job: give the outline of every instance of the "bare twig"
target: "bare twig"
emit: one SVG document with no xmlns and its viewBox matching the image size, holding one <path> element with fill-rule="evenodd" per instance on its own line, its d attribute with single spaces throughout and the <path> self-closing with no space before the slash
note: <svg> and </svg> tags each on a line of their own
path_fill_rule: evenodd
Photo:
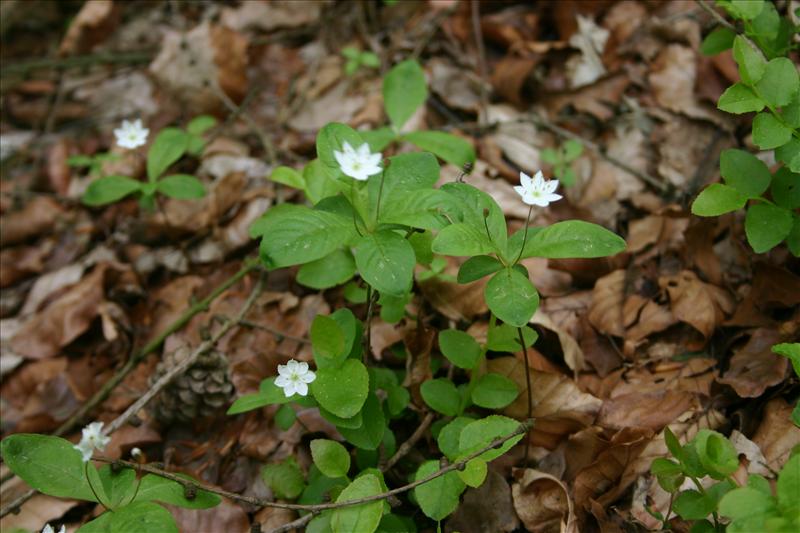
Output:
<svg viewBox="0 0 800 533">
<path fill-rule="evenodd" d="M 471 0 L 471 7 L 472 30 L 474 35 L 478 54 L 478 60 L 479 74 L 481 79 L 480 98 L 481 109 L 478 118 L 479 123 L 484 124 L 488 119 L 488 113 L 489 99 L 486 85 L 488 81 L 488 77 L 485 50 L 480 21 L 480 4 L 479 0 Z"/>
<path fill-rule="evenodd" d="M 241 108 L 237 106 L 219 85 L 216 81 L 210 79 L 209 84 L 216 95 L 224 104 L 232 114 L 241 114 L 241 117 L 254 133 L 258 136 L 265 151 L 268 162 L 272 167 L 277 163 L 277 152 L 274 145 L 265 131 L 255 122 L 251 116 L 246 113 L 242 113 Z"/>
<path fill-rule="evenodd" d="M 131 357 L 104 385 L 65 422 L 54 432 L 54 436 L 60 436 L 70 431 L 93 409 L 103 401 L 146 356 L 159 348 L 167 337 L 180 329 L 197 314 L 208 309 L 209 305 L 220 295 L 239 281 L 258 266 L 258 259 L 251 258 L 246 260 L 244 264 L 240 270 L 221 284 L 204 299 L 194 304 L 188 309 L 154 339 Z M 36 490 L 29 490 L 0 510 L 0 519 L 16 509 L 17 509 L 35 494 Z"/>
<path fill-rule="evenodd" d="M 407 455 L 425 433 L 435 418 L 435 414 L 432 412 L 428 412 L 418 427 L 406 441 L 399 447 L 394 455 L 387 460 L 385 464 L 380 467 L 381 472 L 387 472 L 401 459 Z"/>
<path fill-rule="evenodd" d="M 489 444 L 458 461 L 444 466 L 435 472 L 423 478 L 394 489 L 377 494 L 346 501 L 315 504 L 293 504 L 268 500 L 251 496 L 245 496 L 194 480 L 190 480 L 173 473 L 148 465 L 128 461 L 94 456 L 93 460 L 106 463 L 122 465 L 139 471 L 153 474 L 180 483 L 183 487 L 210 492 L 237 502 L 244 503 L 257 507 L 268 507 L 310 512 L 315 513 L 327 510 L 353 506 L 386 499 L 413 489 L 455 470 L 463 470 L 468 462 L 518 436 L 526 433 L 532 425 L 531 421 L 525 421 L 516 430 L 505 436 L 494 439 Z"/>
<path fill-rule="evenodd" d="M 524 338 L 522 327 L 518 328 L 519 342 L 520 342 L 524 357 L 524 363 L 527 391 L 527 420 L 532 418 L 533 409 L 532 387 L 527 348 Z M 527 467 L 529 455 L 529 445 L 527 437 L 524 452 L 524 461 L 523 468 Z"/>
<path fill-rule="evenodd" d="M 316 516 L 320 513 L 318 512 L 309 512 L 309 513 L 291 522 L 282 525 L 272 529 L 267 533 L 284 533 L 292 530 L 297 528 L 301 528 L 309 522 Z"/>
<path fill-rule="evenodd" d="M 292 340 L 293 341 L 304 344 L 310 344 L 311 342 L 309 339 L 288 334 L 270 326 L 246 320 L 240 320 L 239 324 L 245 327 L 262 330 L 272 334 L 279 340 L 284 339 Z"/>
<path fill-rule="evenodd" d="M 78 56 L 51 58 L 39 58 L 14 62 L 9 62 L 2 68 L 2 77 L 14 74 L 24 75 L 33 70 L 53 68 L 61 69 L 72 68 L 81 68 L 98 64 L 137 64 L 150 62 L 153 56 L 153 51 L 144 51 L 142 52 L 116 53 L 101 53 Z"/>
<path fill-rule="evenodd" d="M 716 10 L 709 6 L 702 0 L 695 0 L 696 3 L 704 10 L 708 13 L 721 25 L 737 33 L 736 27 L 719 14 Z"/>
<path fill-rule="evenodd" d="M 235 318 L 227 321 L 207 340 L 198 345 L 190 355 L 171 368 L 138 399 L 132 404 L 119 416 L 109 424 L 106 433 L 111 433 L 117 430 L 130 420 L 133 416 L 156 396 L 177 376 L 182 374 L 197 361 L 200 356 L 210 350 L 222 337 L 239 324 L 262 291 L 264 283 L 264 275 L 262 275 Z"/>
</svg>

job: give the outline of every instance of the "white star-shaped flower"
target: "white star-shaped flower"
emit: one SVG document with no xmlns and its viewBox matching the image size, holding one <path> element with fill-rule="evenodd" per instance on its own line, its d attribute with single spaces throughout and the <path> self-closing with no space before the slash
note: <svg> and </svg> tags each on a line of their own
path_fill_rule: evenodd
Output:
<svg viewBox="0 0 800 533">
<path fill-rule="evenodd" d="M 48 523 L 43 528 L 41 533 L 56 533 L 53 527 Z M 66 530 L 64 525 L 62 524 L 61 528 L 58 531 L 58 533 L 66 533 Z"/>
<path fill-rule="evenodd" d="M 343 147 L 343 153 L 334 149 L 334 155 L 341 169 L 344 174 L 357 180 L 364 181 L 370 176 L 380 173 L 382 170 L 380 164 L 382 157 L 382 153 L 371 153 L 369 145 L 366 143 L 362 144 L 358 149 L 354 149 L 348 142 L 344 142 Z"/>
<path fill-rule="evenodd" d="M 278 376 L 275 380 L 275 385 L 282 388 L 286 397 L 289 397 L 296 393 L 305 397 L 308 393 L 308 384 L 314 381 L 316 377 L 314 372 L 310 370 L 307 362 L 299 362 L 293 359 L 288 361 L 286 365 L 278 365 Z"/>
<path fill-rule="evenodd" d="M 82 431 L 82 437 L 80 442 L 73 447 L 81 452 L 83 461 L 86 462 L 90 461 L 94 450 L 97 449 L 103 451 L 111 439 L 102 433 L 103 422 L 94 422 L 85 427 Z"/>
<path fill-rule="evenodd" d="M 124 120 L 121 127 L 114 129 L 114 134 L 118 145 L 124 148 L 130 149 L 134 149 L 145 144 L 149 133 L 149 129 L 144 128 L 140 119 L 133 121 Z"/>
<path fill-rule="evenodd" d="M 523 202 L 529 205 L 536 205 L 542 207 L 546 207 L 550 203 L 562 199 L 561 195 L 555 194 L 555 191 L 559 184 L 559 180 L 545 180 L 541 171 L 538 171 L 533 178 L 520 171 L 520 181 L 521 185 L 514 187 L 515 191 L 522 197 Z"/>
</svg>

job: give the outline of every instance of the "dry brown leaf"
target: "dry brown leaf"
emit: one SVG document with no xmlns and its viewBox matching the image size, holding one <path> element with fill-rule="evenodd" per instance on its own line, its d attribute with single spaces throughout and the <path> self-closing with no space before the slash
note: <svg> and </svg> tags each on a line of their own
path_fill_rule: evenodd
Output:
<svg viewBox="0 0 800 533">
<path fill-rule="evenodd" d="M 482 314 L 486 313 L 488 309 L 484 297 L 484 288 L 488 281 L 488 277 L 468 284 L 461 284 L 442 280 L 437 277 L 433 277 L 418 283 L 421 292 L 425 299 L 439 312 L 448 318 L 458 321 L 469 321 Z M 458 269 L 457 262 L 453 257 L 447 257 L 448 264 L 444 272 L 456 276 Z"/>
<path fill-rule="evenodd" d="M 91 273 L 43 310 L 30 318 L 11 340 L 11 348 L 17 353 L 26 357 L 36 359 L 51 357 L 60 353 L 61 349 L 86 331 L 98 314 L 99 306 L 105 297 L 105 285 L 107 274 L 118 270 L 109 263 L 100 263 Z"/>
<path fill-rule="evenodd" d="M 176 522 L 179 531 L 211 532 L 246 533 L 250 532 L 250 521 L 245 511 L 239 506 L 224 498 L 217 506 L 209 509 L 189 509 L 170 505 L 166 505 Z"/>
<path fill-rule="evenodd" d="M 477 488 L 468 488 L 462 498 L 462 502 L 448 520 L 445 529 L 445 533 L 483 533 L 487 531 L 501 533 L 514 531 L 520 524 L 512 504 L 512 490 L 505 478 L 495 470 L 489 468 L 484 483 Z"/>
<path fill-rule="evenodd" d="M 531 324 L 539 325 L 556 333 L 559 339 L 562 350 L 565 363 L 575 372 L 586 369 L 586 365 L 583 352 L 580 346 L 572 334 L 555 323 L 540 307 L 529 322 Z"/>
<path fill-rule="evenodd" d="M 26 204 L 22 210 L 10 212 L 0 217 L 0 244 L 4 247 L 19 243 L 46 233 L 52 232 L 54 226 L 58 219 L 64 215 L 64 210 L 58 202 L 47 196 L 36 196 Z"/>
<path fill-rule="evenodd" d="M 620 337 L 624 336 L 625 328 L 623 321 L 623 303 L 625 299 L 626 271 L 621 268 L 597 280 L 592 293 L 592 300 L 589 308 L 588 319 L 593 326 L 600 332 Z"/>
<path fill-rule="evenodd" d="M 691 407 L 697 407 L 694 395 L 684 391 L 665 390 L 658 392 L 636 392 L 612 397 L 604 402 L 598 417 L 597 424 L 601 426 L 613 429 L 622 429 L 628 427 L 641 427 L 659 431 L 682 413 L 686 412 Z"/>
<path fill-rule="evenodd" d="M 112 0 L 87 0 L 70 25 L 59 48 L 59 54 L 63 56 L 88 52 L 96 45 L 110 37 L 119 22 L 120 9 L 116 6 Z"/>
<path fill-rule="evenodd" d="M 574 506 L 567 487 L 561 480 L 547 473 L 533 469 L 521 469 L 514 472 L 515 481 L 512 486 L 512 491 L 514 506 L 526 529 L 533 533 L 578 533 L 577 520 L 574 511 Z"/>
<path fill-rule="evenodd" d="M 223 106 L 211 84 L 215 84 L 233 100 L 237 102 L 243 98 L 247 88 L 247 39 L 229 28 L 221 26 L 212 26 L 209 22 L 204 22 L 185 34 L 170 30 L 166 32 L 159 53 L 150 66 L 150 70 L 158 82 L 191 108 L 195 113 L 215 111 Z"/>
<path fill-rule="evenodd" d="M 288 120 L 288 124 L 294 129 L 299 131 L 316 132 L 328 123 L 333 122 L 349 123 L 359 111 L 363 109 L 367 100 L 363 90 L 356 91 L 350 91 L 351 80 L 345 78 L 323 95 L 314 100 L 303 105 L 295 115 Z"/>
<path fill-rule="evenodd" d="M 774 329 L 760 328 L 754 331 L 746 344 L 735 352 L 729 363 L 729 367 L 722 377 L 716 379 L 720 383 L 730 385 L 739 396 L 753 398 L 761 396 L 767 388 L 783 381 L 788 367 L 788 359 L 773 353 L 771 349 L 773 345 L 779 343 L 783 340 L 781 334 Z"/>
<path fill-rule="evenodd" d="M 778 472 L 790 457 L 792 452 L 800 443 L 800 429 L 792 423 L 791 415 L 793 407 L 782 399 L 776 398 L 769 401 L 764 409 L 761 423 L 752 440 L 760 448 L 766 460 L 766 465 L 774 472 Z"/>
<path fill-rule="evenodd" d="M 715 286 L 701 281 L 693 271 L 685 270 L 674 276 L 663 276 L 659 278 L 659 285 L 669 293 L 671 311 L 678 320 L 689 324 L 699 331 L 705 339 L 709 338 L 717 326 L 723 322 L 725 314 L 731 314 L 734 309 L 734 300 L 726 291 Z"/>
<path fill-rule="evenodd" d="M 0 530 L 9 532 L 21 529 L 25 531 L 40 531 L 45 523 L 57 524 L 63 523 L 60 518 L 73 508 L 82 503 L 77 500 L 58 498 L 41 494 L 37 494 L 20 507 L 19 513 L 11 513 L 0 519 Z M 13 501 L 4 483 L 3 503 Z"/>
<path fill-rule="evenodd" d="M 224 7 L 221 16 L 221 24 L 237 31 L 256 30 L 267 32 L 282 28 L 297 28 L 317 23 L 325 3 L 317 0 L 274 0 L 269 2 L 262 0 L 250 0 L 235 7 Z"/>
</svg>

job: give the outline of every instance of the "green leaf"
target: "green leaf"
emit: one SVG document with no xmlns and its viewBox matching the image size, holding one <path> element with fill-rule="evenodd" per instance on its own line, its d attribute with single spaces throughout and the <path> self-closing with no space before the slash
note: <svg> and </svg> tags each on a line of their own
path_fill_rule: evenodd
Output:
<svg viewBox="0 0 800 533">
<path fill-rule="evenodd" d="M 671 429 L 667 426 L 664 430 L 664 435 L 665 443 L 667 447 L 670 452 L 679 462 L 684 463 L 684 451 L 678 439 L 674 434 Z"/>
<path fill-rule="evenodd" d="M 357 132 L 345 124 L 333 122 L 325 125 L 318 133 L 316 143 L 317 155 L 323 166 L 331 177 L 338 178 L 342 178 L 345 176 L 341 171 L 339 164 L 335 158 L 334 151 L 343 151 L 343 147 L 345 142 L 349 143 L 353 149 L 357 149 L 365 142 Z"/>
<path fill-rule="evenodd" d="M 560 153 L 554 149 L 550 148 L 545 148 L 540 152 L 540 156 L 542 161 L 551 165 L 555 165 L 561 162 Z"/>
<path fill-rule="evenodd" d="M 297 419 L 296 413 L 290 404 L 283 404 L 275 414 L 274 419 L 279 428 L 284 431 L 288 431 L 294 424 Z"/>
<path fill-rule="evenodd" d="M 263 407 L 264 406 L 274 404 L 282 404 L 297 400 L 298 396 L 286 397 L 282 388 L 277 387 L 274 383 L 275 377 L 265 378 L 261 383 L 259 392 L 254 394 L 244 395 L 236 400 L 227 411 L 227 415 L 233 415 Z"/>
<path fill-rule="evenodd" d="M 793 137 L 790 141 L 783 145 L 775 149 L 775 158 L 787 165 L 788 169 L 797 174 L 800 173 L 800 139 Z"/>
<path fill-rule="evenodd" d="M 480 377 L 475 386 L 472 392 L 472 401 L 478 406 L 491 409 L 500 409 L 510 404 L 516 399 L 519 394 L 519 390 L 514 382 L 508 378 L 502 375 L 494 373 L 489 373 Z"/>
<path fill-rule="evenodd" d="M 670 493 L 677 492 L 682 484 L 685 478 L 683 471 L 680 465 L 668 459 L 662 458 L 656 458 L 651 465 L 651 473 L 656 476 L 659 484 L 664 490 Z"/>
<path fill-rule="evenodd" d="M 111 509 L 116 509 L 122 503 L 129 503 L 133 497 L 135 490 L 136 474 L 134 470 L 130 468 L 124 468 L 116 472 L 112 471 L 111 465 L 104 465 L 98 470 L 98 475 L 102 483 L 104 492 L 107 497 L 107 503 Z"/>
<path fill-rule="evenodd" d="M 576 140 L 572 139 L 568 139 L 563 146 L 564 158 L 565 162 L 571 162 L 580 156 L 583 151 L 583 144 Z"/>
<path fill-rule="evenodd" d="M 415 488 L 414 494 L 418 503 L 425 515 L 434 520 L 441 520 L 454 512 L 458 505 L 460 496 L 466 487 L 464 483 L 454 471 L 447 473 Z M 439 462 L 431 460 L 424 463 L 419 467 L 414 477 L 415 480 L 421 480 L 431 475 L 439 470 Z"/>
<path fill-rule="evenodd" d="M 298 271 L 296 281 L 302 285 L 315 289 L 320 290 L 331 288 L 344 283 L 352 278 L 356 271 L 356 267 L 354 259 L 351 252 L 345 249 L 339 249 L 322 258 L 302 265 Z"/>
<path fill-rule="evenodd" d="M 483 239 L 489 243 L 490 249 L 483 248 L 479 252 L 463 254 L 464 255 L 476 255 L 493 252 L 501 255 L 506 252 L 508 235 L 505 217 L 502 210 L 497 203 L 491 196 L 472 186 L 464 183 L 447 183 L 441 187 L 441 190 L 452 196 L 454 200 L 444 208 L 453 223 L 465 223 L 471 227 L 475 235 L 484 235 Z M 462 255 L 460 254 L 446 254 L 450 255 Z"/>
<path fill-rule="evenodd" d="M 270 464 L 264 465 L 261 472 L 264 482 L 278 498 L 293 499 L 297 498 L 302 492 L 305 484 L 303 475 L 294 458 L 290 456 L 280 463 Z"/>
<path fill-rule="evenodd" d="M 783 516 L 795 521 L 800 520 L 800 487 L 800 455 L 795 455 L 786 462 L 779 475 L 776 488 L 777 494 L 778 505 Z"/>
<path fill-rule="evenodd" d="M 200 180 L 194 176 L 182 174 L 174 174 L 157 181 L 157 190 L 163 194 L 172 198 L 179 199 L 193 199 L 202 198 L 206 192 L 205 188 Z"/>
<path fill-rule="evenodd" d="M 304 192 L 311 203 L 316 205 L 323 199 L 337 195 L 345 188 L 345 184 L 331 177 L 325 167 L 319 159 L 314 159 L 307 164 L 303 169 L 303 178 L 305 182 Z"/>
<path fill-rule="evenodd" d="M 693 440 L 701 463 L 708 473 L 715 479 L 723 479 L 737 470 L 739 466 L 738 453 L 736 449 L 730 441 L 719 433 L 711 430 L 704 429 L 699 431 Z"/>
<path fill-rule="evenodd" d="M 106 532 L 121 533 L 140 533 L 145 531 L 155 533 L 179 533 L 178 528 L 172 515 L 167 509 L 157 504 L 149 502 L 137 502 L 118 509 L 113 512 L 107 512 L 97 519 L 80 528 L 80 533 Z M 86 527 L 102 520 L 100 528 Z"/>
<path fill-rule="evenodd" d="M 260 219 L 256 221 L 251 229 L 251 236 L 262 236 L 261 255 L 270 268 L 276 268 L 309 262 L 325 257 L 349 241 L 354 234 L 353 221 L 340 215 L 329 212 L 311 209 L 300 205 L 284 203 L 273 207 Z"/>
<path fill-rule="evenodd" d="M 787 245 L 791 253 L 796 257 L 800 257 L 800 217 L 795 217 L 790 233 L 786 239 Z"/>
<path fill-rule="evenodd" d="M 462 481 L 468 486 L 476 488 L 483 484 L 488 472 L 488 466 L 486 462 L 480 459 L 473 459 L 466 464 L 464 470 L 457 472 Z"/>
<path fill-rule="evenodd" d="M 748 87 L 742 83 L 737 82 L 726 89 L 720 97 L 717 103 L 717 108 L 728 113 L 741 114 L 751 112 L 758 112 L 764 109 L 765 105 L 764 101 L 758 96 Z"/>
<path fill-rule="evenodd" d="M 423 382 L 420 390 L 421 394 L 426 404 L 434 410 L 447 416 L 455 416 L 460 413 L 461 401 L 461 397 L 453 382 L 445 378 L 439 378 Z"/>
<path fill-rule="evenodd" d="M 96 206 L 111 203 L 131 194 L 140 191 L 142 187 L 142 183 L 125 176 L 112 175 L 99 178 L 90 183 L 82 198 L 83 203 L 90 206 Z"/>
<path fill-rule="evenodd" d="M 722 214 L 737 210 L 743 207 L 747 201 L 747 196 L 732 187 L 721 184 L 712 184 L 701 192 L 692 204 L 691 209 L 693 214 L 706 217 L 713 216 L 718 216 Z"/>
<path fill-rule="evenodd" d="M 473 164 L 476 157 L 474 149 L 471 143 L 460 137 L 448 133 L 436 131 L 416 131 L 404 135 L 403 139 L 412 143 L 423 150 L 431 152 L 443 160 L 459 167 L 463 167 L 467 164 Z"/>
<path fill-rule="evenodd" d="M 387 230 L 382 230 L 373 234 L 369 234 L 362 237 L 357 241 L 354 253 L 355 261 L 359 272 L 363 279 L 379 292 L 397 296 L 405 294 L 411 285 L 416 259 L 413 249 L 407 240 L 393 231 Z"/>
<path fill-rule="evenodd" d="M 756 204 L 748 208 L 745 220 L 745 230 L 748 241 L 756 253 L 763 253 L 771 249 L 788 236 L 792 228 L 793 221 L 791 212 L 783 208 L 766 204 Z"/>
<path fill-rule="evenodd" d="M 271 180 L 277 183 L 280 183 L 294 188 L 304 190 L 306 185 L 303 175 L 295 169 L 285 166 L 279 166 L 273 170 L 269 178 Z"/>
<path fill-rule="evenodd" d="M 72 498 L 90 501 L 97 501 L 86 479 L 81 453 L 68 441 L 62 438 L 36 434 L 14 434 L 3 439 L 0 448 L 3 460 L 9 469 L 25 481 L 28 485 L 42 493 L 63 498 Z M 90 463 L 89 468 L 95 469 Z"/>
<path fill-rule="evenodd" d="M 789 142 L 792 137 L 792 130 L 783 124 L 770 113 L 763 112 L 756 115 L 753 121 L 753 126 L 752 135 L 753 143 L 763 150 L 773 149 L 781 146 Z"/>
<path fill-rule="evenodd" d="M 410 402 L 410 394 L 406 388 L 398 385 L 387 388 L 386 392 L 387 396 L 386 403 L 389 413 L 393 418 L 399 415 L 406 409 Z"/>
<path fill-rule="evenodd" d="M 440 168 L 436 158 L 428 153 L 407 153 L 394 156 L 389 159 L 385 172 L 385 180 L 383 188 L 383 199 L 390 199 L 394 191 L 417 191 L 433 187 L 439 178 Z"/>
<path fill-rule="evenodd" d="M 553 224 L 538 231 L 534 235 L 529 234 L 521 258 L 534 257 L 542 257 L 555 259 L 566 258 L 593 258 L 611 256 L 624 251 L 626 247 L 625 241 L 618 235 L 598 225 L 578 220 L 570 220 Z M 514 246 L 510 243 L 509 248 L 514 247 L 518 249 L 518 245 Z"/>
<path fill-rule="evenodd" d="M 711 499 L 697 491 L 693 490 L 680 492 L 675 500 L 673 508 L 675 512 L 685 520 L 700 520 L 706 518 L 716 507 L 715 502 Z"/>
<path fill-rule="evenodd" d="M 475 368 L 481 356 L 481 348 L 477 341 L 470 335 L 463 331 L 452 329 L 440 331 L 438 338 L 440 348 L 445 357 L 458 367 L 469 370 Z"/>
<path fill-rule="evenodd" d="M 785 357 L 789 358 L 797 375 L 800 376 L 800 343 L 782 343 L 773 346 L 771 350 L 775 353 Z"/>
<path fill-rule="evenodd" d="M 727 493 L 721 500 L 719 504 L 719 513 L 723 516 L 736 520 L 745 519 L 752 517 L 773 514 L 775 510 L 775 500 L 770 496 L 754 488 L 748 487 L 741 487 L 733 490 Z"/>
<path fill-rule="evenodd" d="M 734 38 L 733 49 L 733 55 L 739 67 L 740 76 L 743 82 L 748 85 L 755 85 L 762 77 L 766 68 L 766 62 L 760 51 L 756 50 L 748 41 L 744 36 L 738 35 Z"/>
<path fill-rule="evenodd" d="M 503 268 L 503 264 L 494 257 L 486 255 L 476 255 L 468 259 L 460 266 L 457 279 L 458 283 L 464 284 L 475 281 L 487 275 L 492 274 Z"/>
<path fill-rule="evenodd" d="M 188 147 L 189 138 L 186 133 L 179 129 L 175 128 L 165 128 L 158 135 L 149 149 L 147 159 L 147 174 L 150 181 L 154 181 L 164 173 L 164 171 L 183 156 Z"/>
<path fill-rule="evenodd" d="M 486 233 L 469 224 L 463 223 L 457 223 L 445 227 L 439 233 L 434 240 L 432 247 L 433 252 L 444 255 L 457 256 L 474 256 L 491 253 L 495 252 L 495 248 Z"/>
<path fill-rule="evenodd" d="M 370 393 L 367 398 L 362 409 L 363 423 L 359 428 L 340 427 L 336 427 L 346 440 L 362 450 L 375 450 L 382 443 L 386 430 L 386 422 L 380 401 L 374 393 Z"/>
<path fill-rule="evenodd" d="M 334 509 L 331 519 L 331 526 L 333 533 L 371 533 L 376 530 L 383 514 L 383 501 L 377 500 L 362 504 Z M 372 474 L 366 474 L 354 480 L 343 490 L 336 500 L 337 503 L 378 495 L 383 492 L 379 478 Z"/>
<path fill-rule="evenodd" d="M 707 56 L 712 56 L 722 52 L 731 48 L 736 34 L 735 32 L 725 27 L 718 27 L 706 36 L 701 45 L 701 52 Z"/>
<path fill-rule="evenodd" d="M 201 135 L 216 125 L 217 121 L 213 116 L 207 115 L 200 115 L 191 120 L 187 126 L 187 132 L 193 135 Z"/>
<path fill-rule="evenodd" d="M 745 20 L 749 20 L 754 18 L 760 14 L 764 6 L 764 0 L 731 0 L 731 5 L 738 17 Z"/>
<path fill-rule="evenodd" d="M 211 508 L 219 504 L 221 499 L 217 494 L 198 489 L 192 499 L 186 498 L 185 491 L 181 483 L 152 474 L 146 474 L 142 479 L 134 501 L 141 502 L 157 501 L 168 504 L 190 509 L 202 509 Z M 190 475 L 178 474 L 180 476 L 192 482 Z"/>
<path fill-rule="evenodd" d="M 502 324 L 490 329 L 487 338 L 487 349 L 491 351 L 515 353 L 522 350 L 519 340 L 518 328 L 505 324 Z M 532 346 L 536 341 L 538 337 L 537 332 L 528 326 L 522 327 L 523 333 L 523 339 L 527 347 Z"/>
<path fill-rule="evenodd" d="M 372 152 L 382 151 L 396 139 L 396 132 L 390 127 L 384 127 L 374 130 L 366 130 L 358 131 L 363 140 L 368 143 Z"/>
<path fill-rule="evenodd" d="M 364 421 L 361 411 L 352 417 L 345 418 L 335 415 L 319 405 L 319 410 L 322 417 L 336 426 L 340 430 L 344 428 L 353 429 L 357 429 L 363 427 Z"/>
<path fill-rule="evenodd" d="M 346 476 L 350 468 L 350 456 L 345 447 L 336 441 L 325 439 L 315 439 L 310 442 L 310 448 L 313 460 L 321 472 L 328 477 L 334 478 Z"/>
<path fill-rule="evenodd" d="M 776 204 L 787 209 L 795 209 L 800 208 L 800 173 L 791 172 L 788 168 L 782 166 L 775 174 L 772 179 L 771 190 L 772 196 Z"/>
<path fill-rule="evenodd" d="M 797 91 L 789 104 L 784 106 L 781 111 L 781 115 L 786 122 L 786 123 L 795 128 L 800 128 L 800 91 Z"/>
<path fill-rule="evenodd" d="M 460 434 L 460 456 L 465 457 L 472 454 L 489 445 L 496 439 L 509 436 L 520 428 L 520 423 L 510 418 L 498 415 L 491 415 L 485 418 L 475 421 L 465 426 Z M 504 454 L 523 438 L 525 434 L 520 434 L 508 440 L 498 447 L 489 450 L 481 454 L 478 459 L 488 462 Z"/>
<path fill-rule="evenodd" d="M 796 97 L 800 83 L 796 66 L 791 60 L 785 57 L 781 57 L 770 60 L 767 64 L 762 77 L 756 85 L 758 91 L 761 97 L 774 107 L 781 107 L 787 105 Z"/>
<path fill-rule="evenodd" d="M 336 368 L 343 362 L 347 355 L 344 349 L 344 334 L 337 322 L 330 317 L 325 315 L 317 315 L 314 319 L 311 326 L 310 333 L 314 358 L 318 368 Z"/>
<path fill-rule="evenodd" d="M 460 436 L 461 432 L 466 426 L 474 421 L 474 419 L 462 416 L 458 416 L 444 426 L 437 437 L 437 443 L 441 451 L 446 457 L 452 461 L 459 455 L 460 449 Z"/>
<path fill-rule="evenodd" d="M 427 97 L 427 87 L 424 72 L 418 63 L 414 60 L 406 60 L 394 66 L 384 78 L 383 87 L 384 106 L 391 122 L 395 129 L 400 130 L 403 126 L 419 107 L 424 104 Z"/>
<path fill-rule="evenodd" d="M 503 269 L 492 277 L 485 287 L 484 296 L 489 309 L 502 321 L 512 326 L 519 327 L 525 326 L 533 316 L 539 305 L 539 295 L 529 279 L 514 269 Z"/>
<path fill-rule="evenodd" d="M 367 398 L 369 389 L 369 376 L 366 368 L 360 361 L 348 358 L 340 368 L 321 368 L 317 370 L 316 378 L 310 385 L 312 393 L 321 406 L 337 416 L 344 418 L 349 418 L 357 414 L 360 410 Z"/>
<path fill-rule="evenodd" d="M 750 197 L 758 197 L 770 186 L 771 175 L 765 163 L 749 152 L 736 149 L 727 149 L 722 152 L 720 159 L 720 171 L 727 184 L 736 189 L 744 195 Z"/>
</svg>

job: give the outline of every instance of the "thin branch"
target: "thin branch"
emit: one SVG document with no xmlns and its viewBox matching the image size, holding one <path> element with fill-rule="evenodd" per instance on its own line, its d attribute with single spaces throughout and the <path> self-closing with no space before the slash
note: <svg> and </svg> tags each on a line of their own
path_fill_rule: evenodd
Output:
<svg viewBox="0 0 800 533">
<path fill-rule="evenodd" d="M 106 434 L 114 432 L 125 424 L 140 410 L 156 396 L 176 377 L 182 374 L 197 361 L 200 356 L 213 348 L 220 339 L 232 329 L 237 326 L 251 308 L 257 298 L 261 294 L 264 284 L 264 275 L 262 275 L 235 318 L 227 321 L 207 340 L 203 342 L 187 357 L 171 368 L 138 399 L 132 404 L 119 416 L 109 424 Z"/>
<path fill-rule="evenodd" d="M 309 513 L 291 522 L 282 525 L 272 529 L 267 533 L 285 533 L 304 526 L 320 513 L 317 512 L 309 512 Z"/>
<path fill-rule="evenodd" d="M 485 49 L 483 39 L 480 21 L 480 4 L 479 0 L 471 0 L 471 13 L 472 29 L 478 53 L 478 60 L 479 74 L 481 79 L 480 96 L 480 101 L 481 109 L 478 117 L 479 123 L 485 123 L 488 119 L 488 115 L 489 99 L 486 85 L 488 80 Z"/>
<path fill-rule="evenodd" d="M 425 433 L 435 418 L 435 414 L 432 412 L 428 412 L 421 423 L 409 438 L 399 447 L 394 455 L 386 461 L 386 463 L 379 468 L 383 472 L 387 472 L 401 459 L 407 455 Z"/>
<path fill-rule="evenodd" d="M 87 55 L 55 58 L 38 58 L 7 63 L 2 70 L 2 77 L 14 74 L 26 75 L 29 71 L 51 68 L 61 69 L 70 68 L 81 68 L 98 64 L 138 64 L 151 62 L 153 55 L 153 51 L 143 51 L 145 52 L 113 53 L 107 52 Z"/>
<path fill-rule="evenodd" d="M 446 465 L 435 472 L 421 479 L 382 493 L 346 501 L 317 504 L 295 504 L 272 501 L 251 496 L 245 496 L 194 480 L 189 480 L 178 475 L 152 466 L 128 461 L 94 456 L 93 460 L 106 463 L 122 465 L 139 471 L 153 474 L 177 482 L 185 488 L 210 492 L 237 502 L 244 503 L 257 507 L 269 507 L 316 513 L 327 510 L 353 506 L 386 499 L 399 494 L 406 492 L 455 470 L 463 470 L 468 462 L 518 436 L 526 433 L 532 425 L 531 421 L 521 422 L 515 431 L 505 436 L 494 439 L 486 446 L 457 462 Z"/>
<path fill-rule="evenodd" d="M 275 336 L 278 340 L 287 339 L 303 344 L 311 344 L 311 341 L 307 338 L 291 335 L 282 331 L 267 325 L 262 324 L 243 319 L 238 322 L 242 326 L 265 331 Z"/>
<path fill-rule="evenodd" d="M 695 0 L 696 3 L 704 10 L 708 13 L 721 25 L 733 31 L 734 32 L 738 33 L 736 27 L 719 14 L 716 10 L 709 6 L 702 0 Z"/>
<path fill-rule="evenodd" d="M 524 354 L 524 363 L 527 391 L 527 419 L 531 419 L 533 411 L 532 386 L 529 364 L 527 346 L 525 342 L 522 327 L 516 329 L 518 329 L 519 340 Z M 523 467 L 527 467 L 529 455 L 529 445 L 527 437 L 524 452 L 524 460 Z"/>
<path fill-rule="evenodd" d="M 272 167 L 277 163 L 277 152 L 274 145 L 264 130 L 255 122 L 251 116 L 246 113 L 242 113 L 241 108 L 234 103 L 233 101 L 217 83 L 213 80 L 209 80 L 209 84 L 216 96 L 221 100 L 231 113 L 237 115 L 241 114 L 241 118 L 245 121 L 252 131 L 258 136 L 265 151 L 268 162 Z"/>
<path fill-rule="evenodd" d="M 545 118 L 534 112 L 528 112 L 528 119 L 529 121 L 554 133 L 559 136 L 579 141 L 604 159 L 623 170 L 635 176 L 663 193 L 667 191 L 668 187 L 663 181 L 658 179 L 643 171 L 636 169 L 619 159 L 608 154 L 605 149 L 596 143 L 570 131 L 554 124 Z"/>
<path fill-rule="evenodd" d="M 217 287 L 204 299 L 194 304 L 164 330 L 154 339 L 131 357 L 117 373 L 104 383 L 102 387 L 65 422 L 54 432 L 54 436 L 61 436 L 70 431 L 93 409 L 103 401 L 145 357 L 159 348 L 168 336 L 179 330 L 197 314 L 208 309 L 209 305 L 220 295 L 239 281 L 258 266 L 258 260 L 254 258 L 248 258 L 240 270 Z M 0 510 L 0 519 L 19 507 L 37 493 L 32 488 Z"/>
</svg>

